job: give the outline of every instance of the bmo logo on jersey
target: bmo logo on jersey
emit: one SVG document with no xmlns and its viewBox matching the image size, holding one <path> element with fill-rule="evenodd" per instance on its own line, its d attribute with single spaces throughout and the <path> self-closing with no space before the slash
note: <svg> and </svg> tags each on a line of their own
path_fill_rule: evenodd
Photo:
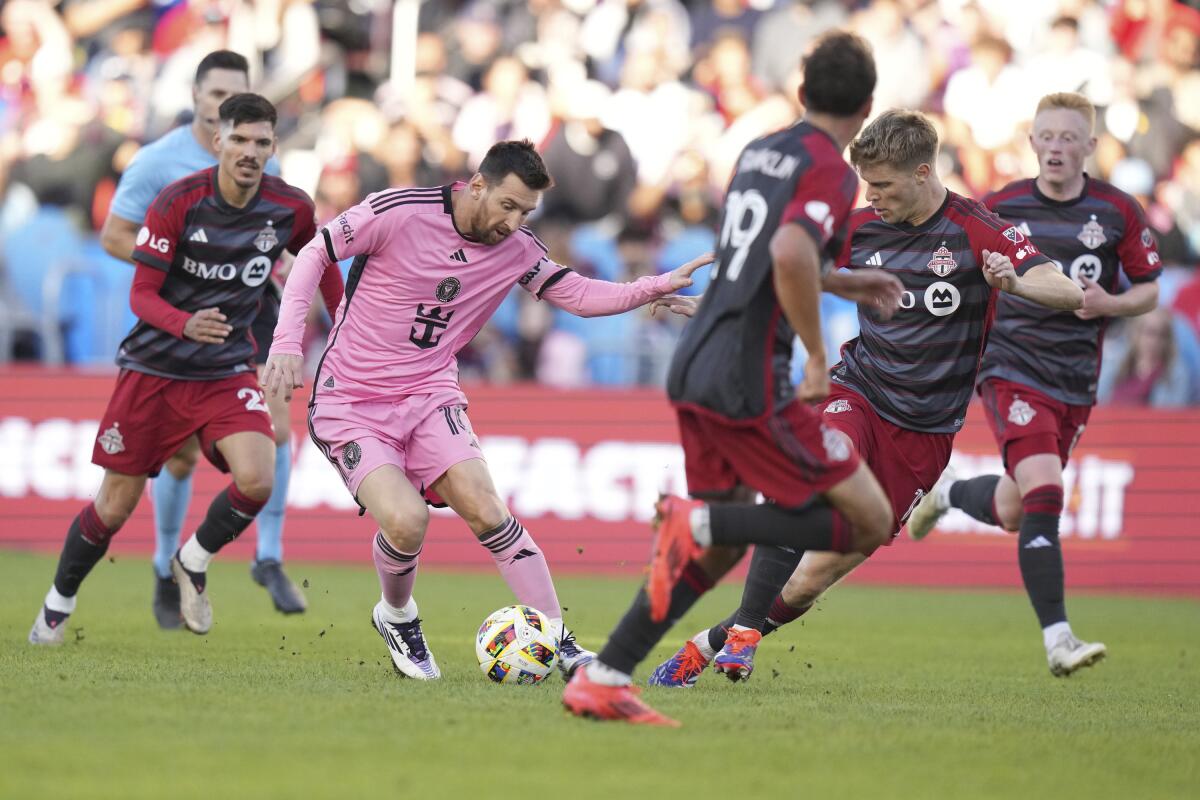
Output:
<svg viewBox="0 0 1200 800">
<path fill-rule="evenodd" d="M 226 281 L 235 279 L 239 274 L 238 266 L 230 263 L 222 264 L 211 264 L 196 261 L 184 255 L 182 266 L 184 271 L 201 279 Z M 270 275 L 272 263 L 267 256 L 256 256 L 246 263 L 240 271 L 242 283 L 250 287 L 257 287 L 264 283 Z"/>
<path fill-rule="evenodd" d="M 929 285 L 924 291 L 922 297 L 923 303 L 927 311 L 931 314 L 938 317 L 950 315 L 956 311 L 961 304 L 961 294 L 957 287 L 948 282 L 938 281 Z M 904 310 L 910 310 L 916 307 L 917 302 L 915 293 L 906 289 L 901 295 L 899 307 Z"/>
</svg>

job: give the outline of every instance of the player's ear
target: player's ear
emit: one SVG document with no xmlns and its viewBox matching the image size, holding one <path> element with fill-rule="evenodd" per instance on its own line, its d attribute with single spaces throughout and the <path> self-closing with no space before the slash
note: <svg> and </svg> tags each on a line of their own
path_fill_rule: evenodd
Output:
<svg viewBox="0 0 1200 800">
<path fill-rule="evenodd" d="M 468 187 L 471 193 L 472 197 L 476 200 L 480 199 L 487 186 L 487 180 L 482 174 L 477 172 L 473 176 L 468 183 Z"/>
<path fill-rule="evenodd" d="M 915 177 L 918 183 L 923 183 L 928 180 L 932 172 L 931 164 L 923 163 L 918 165 L 915 171 Z"/>
</svg>

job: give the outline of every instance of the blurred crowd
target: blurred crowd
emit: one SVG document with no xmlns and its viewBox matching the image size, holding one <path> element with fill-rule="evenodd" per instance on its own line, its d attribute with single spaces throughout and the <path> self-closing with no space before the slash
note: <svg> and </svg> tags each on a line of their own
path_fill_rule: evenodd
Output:
<svg viewBox="0 0 1200 800">
<path fill-rule="evenodd" d="M 1099 146 L 1089 171 L 1137 197 L 1146 209 L 1165 263 L 1162 310 L 1110 328 L 1101 391 L 1110 402 L 1166 405 L 1200 403 L 1200 0 L 429 0 L 6 0 L 0 13 L 0 235 L 5 273 L 2 311 L 11 323 L 0 350 L 17 358 L 46 358 L 45 337 L 65 331 L 67 361 L 108 360 L 126 315 L 120 281 L 88 273 L 105 256 L 94 243 L 117 181 L 138 147 L 188 119 L 194 68 L 211 49 L 232 48 L 251 59 L 251 85 L 280 107 L 280 160 L 285 179 L 312 193 L 322 222 L 383 187 L 436 184 L 468 176 L 491 142 L 526 136 L 539 144 L 556 182 L 532 223 L 557 260 L 590 275 L 618 281 L 668 269 L 712 247 L 724 184 L 743 145 L 801 115 L 796 93 L 801 56 L 812 39 L 834 26 L 855 30 L 873 45 L 880 75 L 874 108 L 917 107 L 933 115 L 944 139 L 939 169 L 951 189 L 976 196 L 1037 171 L 1026 137 L 1038 96 L 1053 91 L 1082 91 L 1097 105 Z M 534 380 L 562 386 L 660 384 L 681 322 L 642 314 L 578 321 L 516 292 L 461 358 L 464 377 L 495 381 Z M 855 333 L 854 307 L 826 298 L 827 336 L 831 349 Z M 78 332 L 89 325 L 119 329 L 115 339 Z M 83 265 L 49 275 L 52 262 Z"/>
</svg>

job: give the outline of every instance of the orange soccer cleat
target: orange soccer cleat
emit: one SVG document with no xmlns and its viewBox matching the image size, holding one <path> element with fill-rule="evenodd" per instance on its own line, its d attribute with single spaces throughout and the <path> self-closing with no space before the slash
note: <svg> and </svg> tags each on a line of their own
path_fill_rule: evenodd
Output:
<svg viewBox="0 0 1200 800">
<path fill-rule="evenodd" d="M 653 525 L 656 532 L 647 586 L 651 619 L 655 622 L 661 622 L 666 619 L 669 608 L 672 589 L 678 581 L 686 564 L 703 550 L 692 538 L 690 519 L 690 511 L 703 506 L 699 502 L 672 495 L 664 495 L 656 505 L 656 515 Z"/>
<path fill-rule="evenodd" d="M 587 665 L 578 670 L 568 683 L 563 694 L 563 704 L 569 712 L 577 716 L 601 721 L 618 720 L 635 724 L 679 727 L 681 723 L 657 712 L 640 699 L 638 688 L 628 685 L 613 686 L 600 684 L 590 680 L 587 675 Z"/>
</svg>

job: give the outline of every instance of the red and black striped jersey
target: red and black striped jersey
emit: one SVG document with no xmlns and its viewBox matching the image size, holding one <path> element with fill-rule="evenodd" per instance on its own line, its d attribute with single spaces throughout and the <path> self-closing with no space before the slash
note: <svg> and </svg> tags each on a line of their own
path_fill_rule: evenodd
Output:
<svg viewBox="0 0 1200 800">
<path fill-rule="evenodd" d="M 233 329 L 223 344 L 205 344 L 181 338 L 139 320 L 121 344 L 116 361 L 123 368 L 159 376 L 189 380 L 212 380 L 255 369 L 252 360 L 258 346 L 250 330 L 268 287 L 273 265 L 285 249 L 295 255 L 315 234 L 314 206 L 308 195 L 274 176 L 264 174 L 258 193 L 241 209 L 226 203 L 217 186 L 217 169 L 215 165 L 169 184 L 154 200 L 138 233 L 133 258 L 137 263 L 168 273 L 159 295 L 170 305 L 189 313 L 216 306 Z"/>
<path fill-rule="evenodd" d="M 1112 185 L 1086 176 L 1081 196 L 1064 202 L 1045 197 L 1032 179 L 1016 181 L 985 199 L 986 205 L 1025 234 L 1071 278 L 1085 288 L 1084 278 L 1095 282 L 1111 293 L 1118 292 L 1122 270 L 1133 284 L 1157 279 L 1162 269 L 1155 241 L 1138 202 Z M 1061 312 L 1006 294 L 998 300 L 996 321 L 981 366 L 979 380 L 995 377 L 1027 385 L 1069 405 L 1092 405 L 1095 401 L 1106 318 L 1082 320 L 1070 312 Z"/>
<path fill-rule="evenodd" d="M 842 346 L 842 361 L 831 370 L 831 379 L 862 393 L 881 417 L 905 429 L 933 433 L 957 432 L 963 424 L 993 316 L 996 293 L 983 277 L 983 249 L 1009 256 L 1019 276 L 1035 265 L 1049 262 L 1027 237 L 976 201 L 948 191 L 942 207 L 922 225 L 887 224 L 870 208 L 857 209 L 851 217 L 847 241 L 838 264 L 849 269 L 874 268 L 892 273 L 905 285 L 900 307 L 891 320 L 881 320 L 869 309 L 859 306 L 860 335 Z"/>
<path fill-rule="evenodd" d="M 726 195 L 713 275 L 695 316 L 686 327 L 677 346 L 668 375 L 668 393 L 672 400 L 729 419 L 751 419 L 767 414 L 795 397 L 789 374 L 795 335 L 775 295 L 770 241 L 779 226 L 792 223 L 803 226 L 826 260 L 837 254 L 846 219 L 852 207 L 859 183 L 831 136 L 804 121 L 789 128 L 758 139 L 743 149 Z"/>
</svg>

